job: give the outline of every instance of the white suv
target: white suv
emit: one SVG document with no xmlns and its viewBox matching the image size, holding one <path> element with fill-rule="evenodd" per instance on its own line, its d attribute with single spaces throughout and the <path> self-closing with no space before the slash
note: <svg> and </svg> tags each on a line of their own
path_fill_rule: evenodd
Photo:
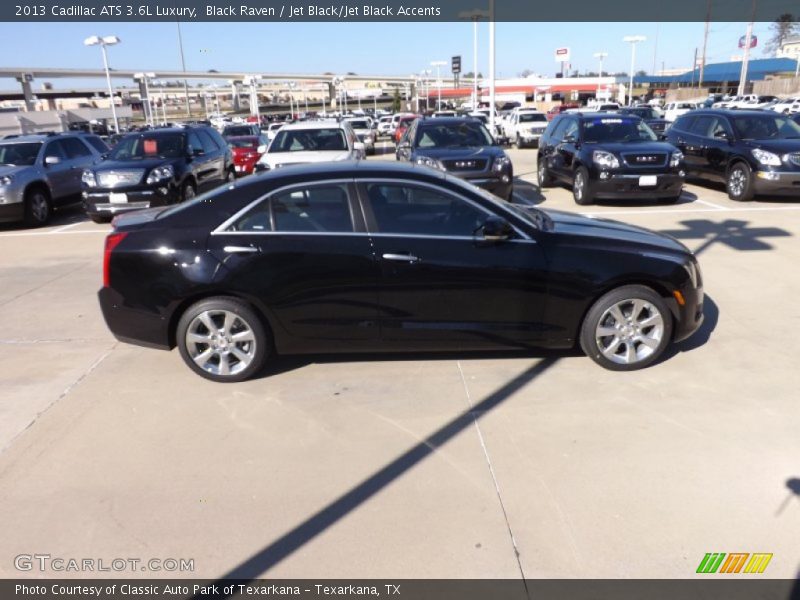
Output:
<svg viewBox="0 0 800 600">
<path fill-rule="evenodd" d="M 256 164 L 256 170 L 261 171 L 299 164 L 360 159 L 365 157 L 365 145 L 358 141 L 353 130 L 347 122 L 336 123 L 321 121 L 319 122 L 303 122 L 286 125 L 279 130 L 265 152 Z"/>
</svg>

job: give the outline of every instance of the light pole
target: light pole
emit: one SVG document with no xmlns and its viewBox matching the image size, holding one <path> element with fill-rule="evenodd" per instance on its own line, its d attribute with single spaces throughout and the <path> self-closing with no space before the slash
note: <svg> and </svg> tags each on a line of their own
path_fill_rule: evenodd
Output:
<svg viewBox="0 0 800 600">
<path fill-rule="evenodd" d="M 152 82 L 154 87 L 158 88 L 162 112 L 162 124 L 166 126 L 167 120 L 166 114 L 165 99 L 164 82 L 155 80 Z M 156 117 L 157 115 L 157 109 L 156 111 Z"/>
<path fill-rule="evenodd" d="M 423 84 L 422 80 L 418 77 L 415 76 L 414 83 L 415 87 L 416 113 L 419 114 L 420 108 L 420 88 Z"/>
<path fill-rule="evenodd" d="M 292 119 L 293 121 L 294 117 L 294 99 L 293 97 L 295 88 L 297 87 L 297 82 L 293 81 L 288 82 L 290 102 L 290 111 Z"/>
<path fill-rule="evenodd" d="M 592 55 L 599 60 L 599 79 L 601 79 L 603 75 L 603 63 L 604 59 L 608 56 L 608 52 L 597 52 Z M 600 88 L 600 83 L 598 80 L 598 91 L 596 96 L 599 96 Z M 599 98 L 596 99 L 599 100 Z"/>
<path fill-rule="evenodd" d="M 149 85 L 150 80 L 155 77 L 155 73 L 150 72 L 146 73 L 137 73 L 134 75 L 135 79 L 139 80 L 144 82 L 145 90 L 145 99 L 146 97 L 145 105 L 147 113 L 147 120 L 150 125 L 154 127 L 153 113 L 152 115 L 153 110 L 150 96 Z"/>
<path fill-rule="evenodd" d="M 250 88 L 250 113 L 257 118 L 259 125 L 261 124 L 260 115 L 257 86 L 260 78 L 259 76 L 247 76 L 244 81 Z"/>
<path fill-rule="evenodd" d="M 477 110 L 478 100 L 478 52 L 477 48 L 478 20 L 488 19 L 490 15 L 488 11 L 476 9 L 471 11 L 462 11 L 457 17 L 462 20 L 470 20 L 473 24 L 473 81 L 472 104 L 472 111 Z"/>
<path fill-rule="evenodd" d="M 628 103 L 630 106 L 633 102 L 633 98 L 632 94 L 635 64 L 635 52 L 636 44 L 640 42 L 646 41 L 646 37 L 641 35 L 634 35 L 632 36 L 625 36 L 622 41 L 630 43 L 632 52 L 631 57 L 631 66 L 630 70 L 629 81 Z"/>
<path fill-rule="evenodd" d="M 117 117 L 113 90 L 110 75 L 107 56 L 106 47 L 118 44 L 121 38 L 112 35 L 103 37 L 97 36 L 93 36 L 89 37 L 84 40 L 84 45 L 89 46 L 99 45 L 101 48 L 110 101 L 115 129 L 115 133 L 119 134 L 119 126 Z"/>
<path fill-rule="evenodd" d="M 429 110 L 429 105 L 430 85 L 429 76 L 431 72 L 430 70 L 424 70 L 420 72 L 423 77 L 423 85 L 425 97 L 425 104 L 426 112 L 430 111 Z"/>
<path fill-rule="evenodd" d="M 490 131 L 493 137 L 497 133 L 495 125 L 496 93 L 496 84 L 495 80 L 496 72 L 496 66 L 495 61 L 496 57 L 495 36 L 495 4 L 494 0 L 489 0 L 489 67 L 490 89 L 490 113 L 489 117 Z"/>
<path fill-rule="evenodd" d="M 436 67 L 437 77 L 437 88 L 438 92 L 437 97 L 437 110 L 441 111 L 441 92 L 442 82 L 440 74 L 440 67 L 447 65 L 447 61 L 431 61 L 430 65 Z"/>
</svg>

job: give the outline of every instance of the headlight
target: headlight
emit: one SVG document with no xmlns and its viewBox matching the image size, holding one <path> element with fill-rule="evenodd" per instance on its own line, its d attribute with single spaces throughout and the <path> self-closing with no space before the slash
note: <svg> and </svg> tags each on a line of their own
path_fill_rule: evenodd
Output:
<svg viewBox="0 0 800 600">
<path fill-rule="evenodd" d="M 416 158 L 415 163 L 418 165 L 426 166 L 435 169 L 444 170 L 440 162 L 434 159 L 427 157 L 422 156 Z"/>
<path fill-rule="evenodd" d="M 609 152 L 600 150 L 593 151 L 593 162 L 598 166 L 602 168 L 611 168 L 609 169 L 619 168 L 620 164 L 616 156 Z"/>
<path fill-rule="evenodd" d="M 151 184 L 156 183 L 162 181 L 166 179 L 170 179 L 174 177 L 174 170 L 172 166 L 168 165 L 167 166 L 157 167 L 152 169 L 146 180 L 146 184 Z"/>
<path fill-rule="evenodd" d="M 95 173 L 89 169 L 83 171 L 82 176 L 82 183 L 89 187 L 96 187 L 97 183 Z"/>
<path fill-rule="evenodd" d="M 671 156 L 670 163 L 670 167 L 677 167 L 684 158 L 684 154 L 680 150 L 676 150 Z"/>
<path fill-rule="evenodd" d="M 504 170 L 511 165 L 510 159 L 506 156 L 502 156 L 494 159 L 494 162 L 492 168 L 494 172 L 500 172 Z"/>
<path fill-rule="evenodd" d="M 754 157 L 761 165 L 772 166 L 781 166 L 781 160 L 779 156 L 771 152 L 770 152 L 756 148 L 751 151 Z"/>
<path fill-rule="evenodd" d="M 0 186 L 5 186 L 10 185 L 13 181 L 13 175 L 6 175 L 1 177 L 0 178 Z"/>
</svg>

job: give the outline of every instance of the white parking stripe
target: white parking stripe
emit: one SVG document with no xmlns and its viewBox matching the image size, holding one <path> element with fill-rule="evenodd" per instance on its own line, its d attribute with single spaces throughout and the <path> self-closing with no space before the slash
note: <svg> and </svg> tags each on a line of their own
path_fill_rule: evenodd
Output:
<svg viewBox="0 0 800 600">
<path fill-rule="evenodd" d="M 730 210 L 729 208 L 722 205 L 717 204 L 704 200 L 698 199 L 696 199 L 692 202 L 701 204 L 715 208 L 719 210 Z"/>
<path fill-rule="evenodd" d="M 59 233 L 67 230 L 82 224 L 83 222 L 79 221 L 79 222 L 74 223 L 60 227 L 54 230 L 52 230 L 52 233 Z"/>
<path fill-rule="evenodd" d="M 723 212 L 716 208 L 680 209 L 658 209 L 654 210 L 645 208 L 638 210 L 609 211 L 586 213 L 581 213 L 582 215 L 590 217 L 602 217 L 608 215 L 635 215 L 658 214 L 674 214 L 678 215 L 692 213 L 716 213 Z M 727 208 L 725 212 L 735 213 L 742 212 L 750 212 L 793 211 L 800 210 L 800 205 L 794 205 L 790 206 L 768 207 Z"/>
<path fill-rule="evenodd" d="M 91 230 L 69 231 L 64 231 L 60 232 L 56 231 L 24 232 L 0 233 L 0 238 L 9 237 L 47 236 L 56 235 L 86 234 L 107 234 L 112 230 Z"/>
</svg>

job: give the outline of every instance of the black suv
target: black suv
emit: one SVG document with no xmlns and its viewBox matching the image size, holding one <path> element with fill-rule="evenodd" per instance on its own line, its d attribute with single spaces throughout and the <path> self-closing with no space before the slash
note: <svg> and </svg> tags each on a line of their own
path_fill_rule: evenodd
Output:
<svg viewBox="0 0 800 600">
<path fill-rule="evenodd" d="M 146 131 L 129 134 L 122 138 L 102 162 L 84 171 L 82 176 L 84 208 L 91 219 L 98 223 L 108 221 L 117 213 L 184 201 L 225 182 L 234 181 L 235 175 L 232 153 L 227 144 L 216 130 L 210 127 L 181 127 Z"/>
<path fill-rule="evenodd" d="M 572 185 L 575 202 L 580 205 L 590 204 L 596 199 L 644 198 L 673 202 L 679 200 L 685 176 L 682 153 L 672 145 L 660 141 L 650 128 L 637 116 L 612 113 L 570 113 L 557 116 L 550 124 L 540 141 L 537 163 L 538 181 L 541 189 L 558 180 Z"/>
<path fill-rule="evenodd" d="M 437 118 L 421 118 L 414 121 L 399 142 L 396 153 L 397 160 L 410 162 L 431 167 L 450 173 L 491 192 L 500 198 L 511 201 L 513 193 L 513 168 L 509 158 L 480 121 L 472 118 L 439 117 Z"/>
<path fill-rule="evenodd" d="M 618 110 L 619 114 L 632 115 L 642 118 L 647 125 L 657 134 L 663 134 L 669 126 L 669 122 L 660 115 L 660 113 L 650 106 L 638 106 L 634 107 L 623 107 Z"/>
<path fill-rule="evenodd" d="M 711 181 L 726 183 L 728 196 L 733 200 L 748 201 L 757 193 L 800 196 L 800 126 L 789 117 L 771 111 L 711 109 L 693 111 L 678 118 L 667 133 L 667 139 L 684 153 L 687 174 Z"/>
</svg>

